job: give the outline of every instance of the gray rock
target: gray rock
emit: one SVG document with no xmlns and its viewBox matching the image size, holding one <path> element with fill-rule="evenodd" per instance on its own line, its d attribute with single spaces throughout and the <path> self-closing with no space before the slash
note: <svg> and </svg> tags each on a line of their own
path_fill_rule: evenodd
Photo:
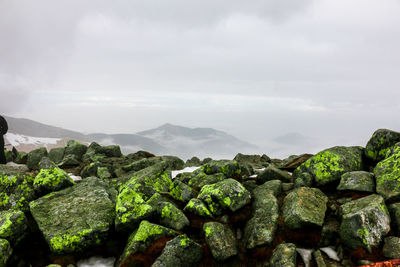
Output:
<svg viewBox="0 0 400 267">
<path fill-rule="evenodd" d="M 177 208 L 176 206 L 171 203 L 167 202 L 161 202 L 158 206 L 157 210 L 160 216 L 160 223 L 163 225 L 176 230 L 181 230 L 185 227 L 189 225 L 189 221 L 182 211 Z"/>
<path fill-rule="evenodd" d="M 49 151 L 48 156 L 50 159 L 51 160 L 57 164 L 58 164 L 63 160 L 65 151 L 65 147 L 59 147 L 57 148 L 53 148 Z"/>
<path fill-rule="evenodd" d="M 223 261 L 237 254 L 238 252 L 237 247 L 237 243 L 234 234 L 230 228 L 218 222 L 208 222 L 203 225 L 203 230 L 205 234 L 206 243 L 210 249 L 213 256 L 217 261 Z"/>
<path fill-rule="evenodd" d="M 281 243 L 281 244 L 277 246 L 274 250 L 270 259 L 270 266 L 273 267 L 283 266 L 288 267 L 296 267 L 296 258 L 297 254 L 295 245 L 291 243 Z"/>
<path fill-rule="evenodd" d="M 385 158 L 386 154 L 390 148 L 398 142 L 400 142 L 400 133 L 386 129 L 378 129 L 378 130 L 374 132 L 372 136 L 368 142 L 366 146 L 365 153 L 365 155 L 375 161 L 379 161 Z"/>
<path fill-rule="evenodd" d="M 198 172 L 200 173 L 195 173 L 193 174 L 188 182 L 188 185 L 194 188 L 202 188 L 203 186 L 213 184 L 222 181 L 227 178 L 221 173 L 219 173 L 208 175 L 203 172 Z"/>
<path fill-rule="evenodd" d="M 47 157 L 43 157 L 40 161 L 39 164 L 39 168 L 42 169 L 48 169 L 53 168 L 57 166 L 51 159 Z"/>
<path fill-rule="evenodd" d="M 311 157 L 314 156 L 311 154 L 304 154 L 300 155 L 293 155 L 282 161 L 278 166 L 279 169 L 290 171 L 292 172 Z"/>
<path fill-rule="evenodd" d="M 307 226 L 311 225 L 322 226 L 324 221 L 325 213 L 326 212 L 328 199 L 323 192 L 316 188 L 301 187 L 294 190 L 287 195 L 284 200 L 283 207 L 283 214 L 284 222 L 287 227 L 291 229 L 300 229 Z"/>
<path fill-rule="evenodd" d="M 282 185 L 283 183 L 279 180 L 270 180 L 272 181 L 268 181 L 263 184 L 256 187 L 253 191 L 253 195 L 261 194 L 266 192 L 269 191 L 276 197 L 278 197 L 282 192 Z"/>
<path fill-rule="evenodd" d="M 176 237 L 172 240 L 168 241 L 161 254 L 156 260 L 151 267 L 187 267 L 196 266 L 201 260 L 203 256 L 203 251 L 201 245 L 195 242 L 183 234 Z"/>
<path fill-rule="evenodd" d="M 208 175 L 219 173 L 223 173 L 224 174 L 226 178 L 232 178 L 241 174 L 240 166 L 239 165 L 236 161 L 226 160 L 213 160 L 203 165 L 201 169 Z"/>
<path fill-rule="evenodd" d="M 15 245 L 25 236 L 27 228 L 27 219 L 22 211 L 8 210 L 4 211 L 0 211 L 0 239 L 7 239 L 11 244 Z"/>
<path fill-rule="evenodd" d="M 396 235 L 400 236 L 400 203 L 392 203 L 394 204 L 389 205 L 389 209 L 391 217 L 392 223 L 393 221 L 394 231 L 398 234 Z"/>
<path fill-rule="evenodd" d="M 194 214 L 198 216 L 213 218 L 213 217 L 212 213 L 208 210 L 207 206 L 199 199 L 198 199 L 192 198 L 185 207 L 184 210 L 185 212 L 189 212 Z"/>
<path fill-rule="evenodd" d="M 340 209 L 341 217 L 342 219 L 339 233 L 343 244 L 352 249 L 356 249 L 362 247 L 371 252 L 373 247 L 378 246 L 382 239 L 390 230 L 390 217 L 383 198 L 380 196 L 374 194 L 343 204 Z"/>
<path fill-rule="evenodd" d="M 375 180 L 374 174 L 369 172 L 363 171 L 352 171 L 354 172 L 349 172 L 342 175 L 339 186 L 338 185 L 337 190 L 350 190 L 368 192 L 375 192 L 375 184 L 374 180 Z"/>
<path fill-rule="evenodd" d="M 113 225 L 115 214 L 114 206 L 116 192 L 100 179 L 94 177 L 90 177 L 85 179 L 81 182 L 73 186 L 60 191 L 49 194 L 30 203 L 30 209 L 33 217 L 46 240 L 49 245 L 51 251 L 58 254 L 72 253 L 77 252 L 92 246 L 99 245 L 107 238 L 108 232 Z"/>
<path fill-rule="evenodd" d="M 27 164 L 28 168 L 31 170 L 38 170 L 39 168 L 39 163 L 42 158 L 47 156 L 48 154 L 46 148 L 42 147 L 31 151 L 28 153 Z"/>
<path fill-rule="evenodd" d="M 38 175 L 35 177 L 33 185 L 38 195 L 44 195 L 51 192 L 60 190 L 71 186 L 75 184 L 75 183 L 64 170 L 54 166 L 48 169 L 41 169 Z"/>
<path fill-rule="evenodd" d="M 383 253 L 385 257 L 393 259 L 400 259 L 400 238 L 398 237 L 391 236 L 384 239 L 384 244 L 385 242 L 383 249 Z"/>
<path fill-rule="evenodd" d="M 29 209 L 28 202 L 36 198 L 35 189 L 34 191 L 33 184 L 34 178 L 28 175 L 12 171 L 10 172 L 0 172 L 0 210 L 13 209 L 19 209 L 23 211 L 28 211 Z"/>
<path fill-rule="evenodd" d="M 65 149 L 64 156 L 64 160 L 66 156 L 71 155 L 79 162 L 83 161 L 82 160 L 82 156 L 86 153 L 88 147 L 74 140 L 69 140 Z"/>
<path fill-rule="evenodd" d="M 259 184 L 261 184 L 271 180 L 279 180 L 283 182 L 292 182 L 292 177 L 287 171 L 281 170 L 271 164 L 263 171 L 263 172 L 258 175 L 256 179 Z"/>
<path fill-rule="evenodd" d="M 320 250 L 317 250 L 313 252 L 314 259 L 317 264 L 317 267 L 325 267 L 327 266 Z"/>
<path fill-rule="evenodd" d="M 201 165 L 201 160 L 197 157 L 193 156 L 195 157 L 191 157 L 193 158 L 187 160 L 185 164 L 185 166 L 189 167 L 196 166 L 201 166 L 202 164 Z"/>
<path fill-rule="evenodd" d="M 197 191 L 195 191 L 190 187 L 184 183 L 183 183 L 179 181 L 173 181 L 173 184 L 172 182 L 170 190 L 169 194 L 176 200 L 186 203 L 196 196 L 197 195 Z"/>
<path fill-rule="evenodd" d="M 8 266 L 7 264 L 8 260 L 11 256 L 13 251 L 9 243 L 6 239 L 0 239 L 0 267 L 4 267 Z"/>
<path fill-rule="evenodd" d="M 63 159 L 58 165 L 59 167 L 66 168 L 78 166 L 80 165 L 80 161 L 77 159 L 75 155 L 69 154 L 70 155 L 65 155 Z"/>
</svg>

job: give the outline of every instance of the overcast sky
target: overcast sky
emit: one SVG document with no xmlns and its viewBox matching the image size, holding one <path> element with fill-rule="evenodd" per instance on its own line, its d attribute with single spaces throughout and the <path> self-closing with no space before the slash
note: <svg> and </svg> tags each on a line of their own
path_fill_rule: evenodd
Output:
<svg viewBox="0 0 400 267">
<path fill-rule="evenodd" d="M 293 132 L 346 144 L 364 144 L 375 129 L 384 127 L 400 131 L 400 0 L 198 0 L 148 0 L 144 1 L 130 0 L 61 0 L 0 0 L 0 114 L 31 119 L 53 125 L 84 132 L 131 133 L 155 127 L 167 122 L 190 127 L 213 127 L 254 143 L 261 143 L 266 139 Z"/>
</svg>

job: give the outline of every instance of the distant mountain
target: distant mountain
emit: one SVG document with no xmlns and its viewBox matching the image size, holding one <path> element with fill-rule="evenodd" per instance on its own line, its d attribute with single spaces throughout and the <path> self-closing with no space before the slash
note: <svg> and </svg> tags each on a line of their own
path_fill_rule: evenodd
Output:
<svg viewBox="0 0 400 267">
<path fill-rule="evenodd" d="M 308 144 L 311 140 L 311 138 L 303 135 L 299 133 L 290 133 L 274 138 L 273 141 L 281 144 L 288 145 L 303 145 Z"/>
</svg>

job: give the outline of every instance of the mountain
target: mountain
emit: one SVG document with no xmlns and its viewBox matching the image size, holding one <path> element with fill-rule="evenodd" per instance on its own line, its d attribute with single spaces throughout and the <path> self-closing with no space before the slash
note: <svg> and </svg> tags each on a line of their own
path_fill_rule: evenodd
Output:
<svg viewBox="0 0 400 267">
<path fill-rule="evenodd" d="M 206 157 L 221 158 L 232 158 L 239 152 L 244 153 L 254 151 L 257 147 L 224 132 L 209 128 L 190 128 L 169 124 L 165 124 L 157 128 L 131 134 L 106 134 L 102 133 L 86 134 L 40 123 L 32 120 L 8 117 L 5 117 L 9 125 L 9 131 L 5 137 L 7 142 L 21 151 L 29 151 L 39 146 L 47 147 L 48 149 L 59 146 L 65 146 L 67 140 L 72 139 L 88 144 L 93 141 L 95 141 L 103 145 L 116 144 L 120 145 L 122 150 L 125 154 L 143 150 L 156 154 L 161 155 L 169 154 L 178 156 L 185 159 L 194 156 L 202 158 Z"/>
<path fill-rule="evenodd" d="M 287 134 L 274 138 L 273 141 L 274 141 L 281 144 L 288 145 L 303 145 L 308 144 L 311 140 L 311 138 L 303 135 L 299 133 L 287 133 Z"/>
</svg>

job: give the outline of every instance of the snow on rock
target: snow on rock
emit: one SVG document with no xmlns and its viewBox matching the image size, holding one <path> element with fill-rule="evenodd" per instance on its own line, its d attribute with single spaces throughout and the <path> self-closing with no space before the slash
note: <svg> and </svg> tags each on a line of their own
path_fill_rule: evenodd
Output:
<svg viewBox="0 0 400 267">
<path fill-rule="evenodd" d="M 333 248 L 329 247 L 323 247 L 325 248 L 320 248 L 320 250 L 327 254 L 329 258 L 334 260 L 340 262 L 340 258 L 339 258 L 337 253 Z"/>
<path fill-rule="evenodd" d="M 174 179 L 178 174 L 183 173 L 192 172 L 200 168 L 201 167 L 187 167 L 181 170 L 173 171 L 172 172 L 172 179 Z"/>
<path fill-rule="evenodd" d="M 311 249 L 306 249 L 300 248 L 296 248 L 296 250 L 300 255 L 304 262 L 306 267 L 308 267 L 310 266 L 310 262 L 312 258 L 312 252 L 315 250 Z"/>
<path fill-rule="evenodd" d="M 78 181 L 82 180 L 81 176 L 75 176 L 74 174 L 70 173 L 67 174 L 69 175 L 72 180 L 73 178 L 73 181 Z"/>
<path fill-rule="evenodd" d="M 112 257 L 108 258 L 104 258 L 95 256 L 88 259 L 81 260 L 77 262 L 77 266 L 80 267 L 112 267 L 114 266 L 115 258 Z"/>
<path fill-rule="evenodd" d="M 10 132 L 5 135 L 5 137 L 10 144 L 15 147 L 20 145 L 27 144 L 38 145 L 43 146 L 50 145 L 54 145 L 62 139 L 58 138 L 52 138 L 38 137 L 34 137 L 17 134 L 11 133 Z"/>
</svg>

